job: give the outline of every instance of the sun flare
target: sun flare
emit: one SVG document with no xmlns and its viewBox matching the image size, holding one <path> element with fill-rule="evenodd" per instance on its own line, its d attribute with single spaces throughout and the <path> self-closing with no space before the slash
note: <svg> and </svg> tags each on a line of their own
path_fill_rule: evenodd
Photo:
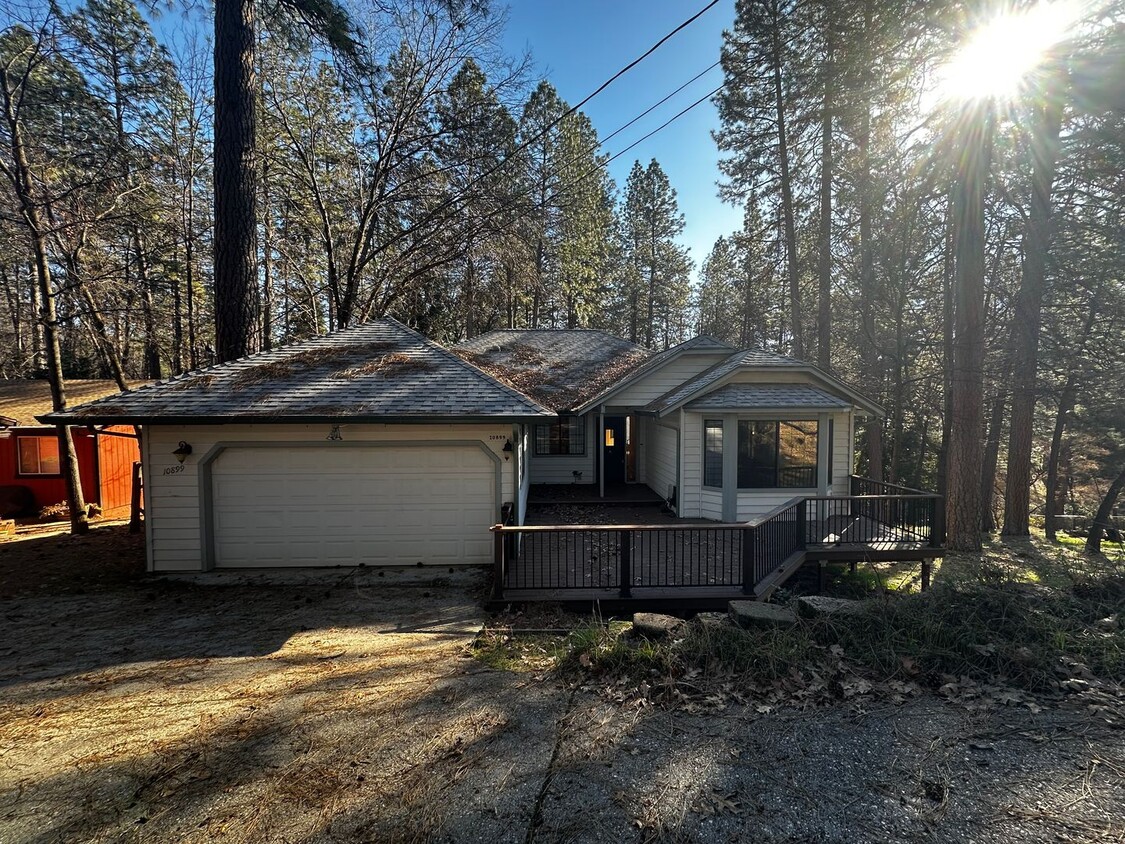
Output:
<svg viewBox="0 0 1125 844">
<path fill-rule="evenodd" d="M 942 98 L 949 100 L 966 100 L 1011 97 L 1019 93 L 1031 73 L 1044 59 L 1048 51 L 1065 37 L 1079 16 L 1080 4 L 1075 0 L 1059 0 L 1052 3 L 1041 3 L 1029 9 L 1002 14 L 978 28 L 942 71 L 939 85 Z"/>
</svg>

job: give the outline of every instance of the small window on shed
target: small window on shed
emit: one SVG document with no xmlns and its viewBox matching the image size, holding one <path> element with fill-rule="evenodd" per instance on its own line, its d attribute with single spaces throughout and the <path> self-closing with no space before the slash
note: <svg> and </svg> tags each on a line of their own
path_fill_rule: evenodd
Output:
<svg viewBox="0 0 1125 844">
<path fill-rule="evenodd" d="M 28 437 L 17 437 L 18 463 L 18 474 L 28 476 L 38 475 L 47 476 L 60 474 L 59 445 L 57 437 Z"/>
</svg>

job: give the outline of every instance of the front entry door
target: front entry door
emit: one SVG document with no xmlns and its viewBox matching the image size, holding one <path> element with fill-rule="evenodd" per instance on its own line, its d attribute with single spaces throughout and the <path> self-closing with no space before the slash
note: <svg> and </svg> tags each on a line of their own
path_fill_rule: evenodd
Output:
<svg viewBox="0 0 1125 844">
<path fill-rule="evenodd" d="M 626 480 L 626 446 L 627 430 L 625 417 L 607 417 L 605 419 L 605 428 L 603 445 L 604 455 L 605 480 L 606 484 L 623 484 Z"/>
</svg>

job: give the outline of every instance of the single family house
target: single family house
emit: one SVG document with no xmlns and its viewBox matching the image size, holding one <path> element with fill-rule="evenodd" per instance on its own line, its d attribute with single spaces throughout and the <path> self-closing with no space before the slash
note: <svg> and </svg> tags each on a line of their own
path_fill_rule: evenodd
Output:
<svg viewBox="0 0 1125 844">
<path fill-rule="evenodd" d="M 50 414 L 43 421 L 88 425 L 141 425 L 149 569 L 155 572 L 285 566 L 479 565 L 495 563 L 500 546 L 494 525 L 524 526 L 532 485 L 582 485 L 596 497 L 630 485 L 654 491 L 681 518 L 729 526 L 747 523 L 800 496 L 829 500 L 853 494 L 853 445 L 856 417 L 879 414 L 879 406 L 835 377 L 801 361 L 761 351 L 739 350 L 710 337 L 697 337 L 658 354 L 598 330 L 499 330 L 447 349 L 388 317 Z M 509 556 L 524 544 L 507 542 Z"/>
</svg>

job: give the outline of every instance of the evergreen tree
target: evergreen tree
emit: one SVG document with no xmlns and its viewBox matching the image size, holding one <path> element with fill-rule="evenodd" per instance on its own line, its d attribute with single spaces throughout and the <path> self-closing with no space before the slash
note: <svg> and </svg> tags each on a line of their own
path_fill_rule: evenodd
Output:
<svg viewBox="0 0 1125 844">
<path fill-rule="evenodd" d="M 686 327 L 685 311 L 689 295 L 688 275 L 691 269 L 691 262 L 686 251 L 674 241 L 684 228 L 684 217 L 679 211 L 675 192 L 658 162 L 654 158 L 645 168 L 636 160 L 627 181 L 621 212 L 621 236 L 627 267 L 622 299 L 629 317 L 630 339 L 652 348 L 661 345 L 665 348 L 682 338 Z"/>
</svg>

